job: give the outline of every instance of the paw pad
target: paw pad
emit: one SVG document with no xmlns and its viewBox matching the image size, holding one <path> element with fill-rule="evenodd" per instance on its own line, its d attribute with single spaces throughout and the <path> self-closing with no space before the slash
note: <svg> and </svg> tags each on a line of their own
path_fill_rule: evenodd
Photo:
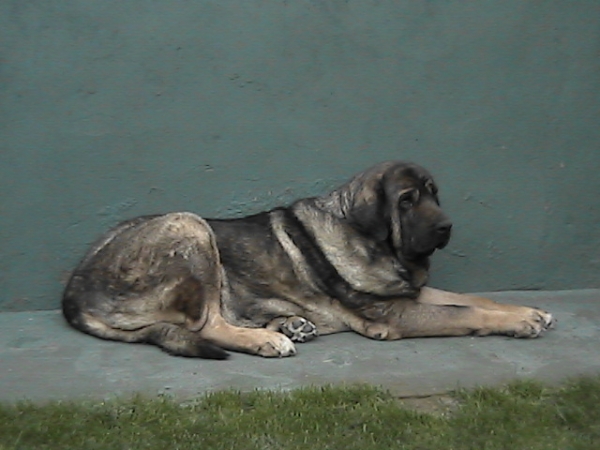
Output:
<svg viewBox="0 0 600 450">
<path fill-rule="evenodd" d="M 288 337 L 294 342 L 304 343 L 311 340 L 318 336 L 318 333 L 315 325 L 306 319 L 301 317 L 291 317 L 286 319 L 280 326 L 280 331 Z"/>
</svg>

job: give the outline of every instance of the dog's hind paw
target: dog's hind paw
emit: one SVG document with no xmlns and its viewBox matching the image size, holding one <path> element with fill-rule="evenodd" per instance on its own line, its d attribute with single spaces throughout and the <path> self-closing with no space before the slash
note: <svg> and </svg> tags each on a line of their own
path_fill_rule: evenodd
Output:
<svg viewBox="0 0 600 450">
<path fill-rule="evenodd" d="M 257 355 L 270 358 L 277 357 L 279 358 L 284 357 L 296 355 L 296 350 L 292 341 L 287 337 L 279 333 L 274 333 L 267 330 L 260 330 L 266 333 L 272 333 L 266 340 L 259 345 L 255 352 Z"/>
<path fill-rule="evenodd" d="M 303 317 L 295 316 L 290 317 L 283 317 L 275 319 L 268 325 L 268 328 L 274 330 L 278 331 L 284 334 L 294 342 L 303 343 L 311 340 L 318 336 L 318 332 L 315 325 Z"/>
</svg>

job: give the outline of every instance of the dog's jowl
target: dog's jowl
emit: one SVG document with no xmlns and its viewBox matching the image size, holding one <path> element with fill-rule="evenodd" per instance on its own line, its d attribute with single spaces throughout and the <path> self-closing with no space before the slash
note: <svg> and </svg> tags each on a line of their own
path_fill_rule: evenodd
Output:
<svg viewBox="0 0 600 450">
<path fill-rule="evenodd" d="M 351 330 L 372 339 L 390 340 L 413 337 L 503 334 L 516 337 L 534 338 L 553 325 L 552 315 L 536 308 L 499 304 L 484 298 L 445 292 L 426 287 L 430 256 L 448 243 L 453 225 L 440 206 L 437 187 L 429 172 L 416 164 L 386 161 L 356 175 L 349 182 L 324 196 L 299 200 L 291 205 L 244 218 L 228 220 L 204 219 L 188 211 L 140 217 L 119 224 L 96 242 L 73 272 L 63 295 L 63 314 L 72 327 L 100 338 L 130 342 L 155 344 L 173 355 L 219 359 L 227 358 L 227 349 L 269 357 L 295 355 L 295 345 L 322 335 Z"/>
</svg>

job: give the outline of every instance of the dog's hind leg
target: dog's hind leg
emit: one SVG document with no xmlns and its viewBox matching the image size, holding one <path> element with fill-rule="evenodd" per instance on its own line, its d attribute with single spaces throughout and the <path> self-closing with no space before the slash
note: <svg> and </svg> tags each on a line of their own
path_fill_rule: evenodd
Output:
<svg viewBox="0 0 600 450">
<path fill-rule="evenodd" d="M 154 293 L 120 302 L 110 298 L 104 294 L 96 292 L 88 292 L 78 297 L 78 302 L 65 302 L 63 306 L 65 317 L 74 328 L 102 339 L 115 340 L 131 343 L 144 343 L 156 345 L 168 353 L 173 355 L 214 359 L 224 359 L 228 356 L 227 352 L 200 336 L 195 328 L 201 327 L 206 319 L 205 315 L 200 317 L 195 316 L 191 317 L 182 310 L 182 305 L 177 302 L 181 294 L 190 294 L 190 290 L 196 290 L 195 295 L 201 295 L 197 280 L 187 279 L 170 289 L 169 295 L 174 297 L 167 302 L 159 298 L 160 294 Z M 166 304 L 166 308 L 160 308 L 157 304 Z"/>
<path fill-rule="evenodd" d="M 122 341 L 132 343 L 144 343 L 156 345 L 168 353 L 176 356 L 195 357 L 211 359 L 224 359 L 228 358 L 228 353 L 219 347 L 180 325 L 166 322 L 155 323 L 132 330 L 123 329 L 109 326 L 102 321 L 90 315 L 84 313 L 81 317 L 86 332 L 105 339 Z"/>
<path fill-rule="evenodd" d="M 230 324 L 221 316 L 218 305 L 213 304 L 210 308 L 207 324 L 201 330 L 200 335 L 204 338 L 212 342 L 225 349 L 257 355 L 265 357 L 281 357 L 292 356 L 296 354 L 295 346 L 290 338 L 283 334 L 272 329 L 260 328 L 246 328 L 234 326 Z"/>
<path fill-rule="evenodd" d="M 207 223 L 197 216 L 187 213 L 174 213 L 143 220 L 111 237 L 76 269 L 65 290 L 62 306 L 65 318 L 76 329 L 101 338 L 129 342 L 152 343 L 175 355 L 222 359 L 228 354 L 209 340 L 201 336 L 200 331 L 208 319 L 207 297 L 218 304 L 221 282 L 219 257 L 213 233 Z"/>
</svg>

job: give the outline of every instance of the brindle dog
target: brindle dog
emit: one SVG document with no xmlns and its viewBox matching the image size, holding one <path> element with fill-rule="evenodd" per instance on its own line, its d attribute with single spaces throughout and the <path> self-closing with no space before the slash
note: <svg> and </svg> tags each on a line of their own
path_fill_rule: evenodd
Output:
<svg viewBox="0 0 600 450">
<path fill-rule="evenodd" d="M 553 325 L 552 315 L 536 308 L 500 304 L 484 298 L 446 292 L 426 287 L 430 256 L 449 242 L 452 224 L 439 205 L 437 188 L 430 174 L 417 164 L 387 161 L 355 176 L 346 184 L 323 197 L 309 198 L 249 217 L 229 220 L 206 219 L 187 212 L 141 217 L 121 223 L 96 242 L 72 274 L 63 296 L 63 314 L 72 327 L 100 338 L 154 344 L 174 355 L 220 359 L 226 358 L 228 349 L 272 358 L 296 354 L 294 342 L 304 342 L 317 336 L 351 330 L 372 339 L 391 340 L 414 337 L 504 334 L 513 337 L 534 338 Z"/>
</svg>

